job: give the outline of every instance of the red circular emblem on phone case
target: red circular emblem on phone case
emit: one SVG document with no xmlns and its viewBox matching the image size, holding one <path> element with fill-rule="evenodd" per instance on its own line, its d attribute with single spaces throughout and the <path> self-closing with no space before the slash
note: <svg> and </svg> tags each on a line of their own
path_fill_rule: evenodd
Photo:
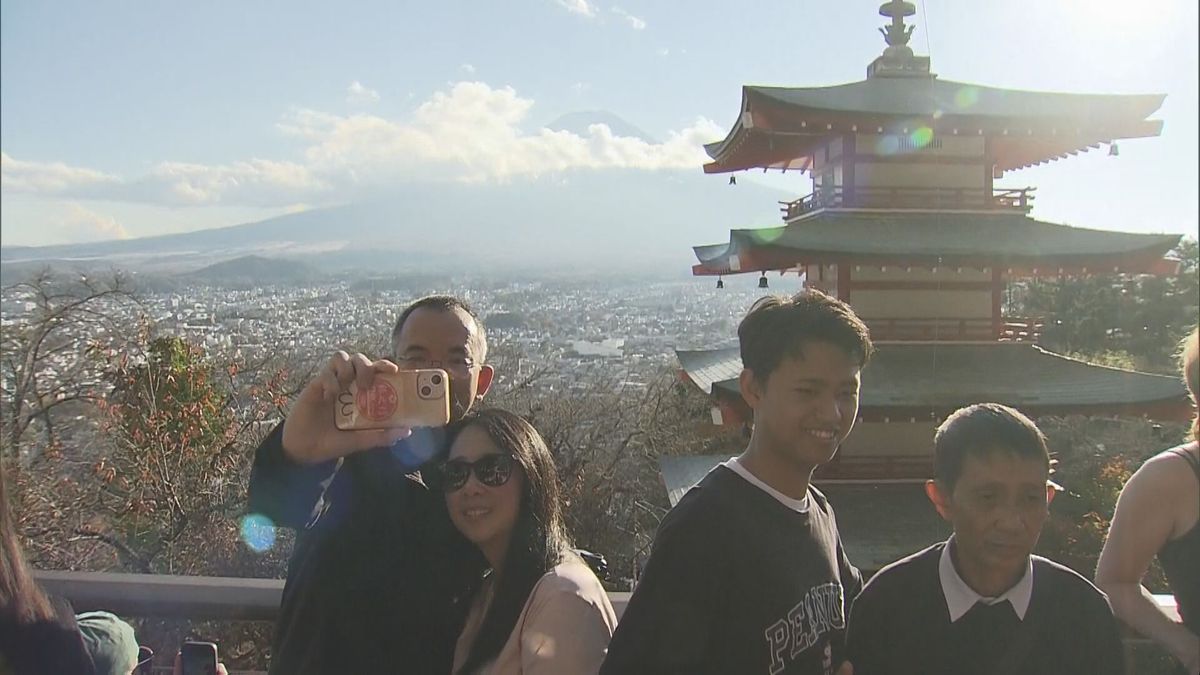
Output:
<svg viewBox="0 0 1200 675">
<path fill-rule="evenodd" d="M 356 396 L 356 404 L 359 412 L 369 420 L 376 422 L 387 420 L 395 413 L 398 407 L 398 395 L 391 383 L 378 378 L 367 391 L 359 390 Z"/>
</svg>

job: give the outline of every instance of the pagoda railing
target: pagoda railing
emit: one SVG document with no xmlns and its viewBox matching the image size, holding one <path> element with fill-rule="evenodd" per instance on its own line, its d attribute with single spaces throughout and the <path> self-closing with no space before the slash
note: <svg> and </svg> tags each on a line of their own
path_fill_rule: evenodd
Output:
<svg viewBox="0 0 1200 675">
<path fill-rule="evenodd" d="M 865 317 L 865 321 L 870 329 L 872 338 L 876 340 L 917 341 L 985 341 L 1039 342 L 1044 325 L 1042 320 L 1033 318 L 1006 317 L 997 328 L 990 318 L 959 318 L 915 317 L 880 319 Z"/>
<path fill-rule="evenodd" d="M 828 463 L 818 468 L 814 474 L 817 480 L 923 480 L 930 476 L 933 469 L 931 455 L 891 456 L 845 456 L 839 453 Z"/>
<path fill-rule="evenodd" d="M 785 222 L 821 208 L 877 208 L 900 209 L 970 210 L 1013 210 L 1026 212 L 1031 208 L 1036 188 L 1002 189 L 983 190 L 978 188 L 869 187 L 844 188 L 840 187 L 820 188 L 813 193 L 791 202 L 780 202 Z"/>
</svg>

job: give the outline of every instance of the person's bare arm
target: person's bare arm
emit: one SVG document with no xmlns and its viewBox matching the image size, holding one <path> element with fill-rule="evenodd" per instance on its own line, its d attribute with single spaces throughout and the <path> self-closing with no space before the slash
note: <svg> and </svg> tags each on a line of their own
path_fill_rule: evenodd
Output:
<svg viewBox="0 0 1200 675">
<path fill-rule="evenodd" d="M 1188 486 L 1181 478 L 1195 482 L 1190 470 L 1178 458 L 1161 455 L 1146 462 L 1130 479 L 1122 490 L 1096 572 L 1096 584 L 1107 594 L 1115 615 L 1137 632 L 1161 644 L 1192 673 L 1200 672 L 1200 639 L 1158 607 L 1151 594 L 1141 582 L 1155 555 L 1176 532 L 1179 505 Z"/>
</svg>

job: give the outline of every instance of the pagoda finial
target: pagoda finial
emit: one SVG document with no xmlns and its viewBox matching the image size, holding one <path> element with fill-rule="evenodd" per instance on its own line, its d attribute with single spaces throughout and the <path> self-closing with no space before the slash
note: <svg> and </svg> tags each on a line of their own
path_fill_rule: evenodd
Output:
<svg viewBox="0 0 1200 675">
<path fill-rule="evenodd" d="M 913 16 L 916 12 L 915 4 L 903 0 L 890 0 L 879 7 L 879 15 L 891 18 L 891 22 L 888 26 L 879 28 L 880 32 L 889 46 L 888 50 L 897 55 L 901 52 L 907 55 L 913 54 L 907 45 L 915 26 L 905 26 L 903 18 L 909 16 Z"/>
<path fill-rule="evenodd" d="M 868 77 L 910 77 L 914 76 L 927 77 L 931 76 L 928 56 L 916 57 L 908 44 L 915 27 L 904 24 L 904 18 L 915 15 L 916 9 L 914 3 L 904 0 L 889 0 L 880 6 L 879 15 L 892 19 L 890 24 L 878 29 L 888 45 L 881 56 L 876 59 L 868 68 Z"/>
</svg>

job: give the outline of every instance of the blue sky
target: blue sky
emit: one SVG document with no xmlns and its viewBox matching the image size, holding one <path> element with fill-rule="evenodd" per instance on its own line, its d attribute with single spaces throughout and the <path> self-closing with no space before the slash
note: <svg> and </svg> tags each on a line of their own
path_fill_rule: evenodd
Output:
<svg viewBox="0 0 1200 675">
<path fill-rule="evenodd" d="M 514 0 L 510 2 L 206 2 L 202 3 L 3 0 L 0 4 L 0 149 L 3 153 L 0 213 L 4 245 L 46 244 L 161 234 L 243 222 L 373 195 L 398 181 L 435 180 L 504 181 L 568 168 L 605 167 L 628 171 L 701 170 L 701 142 L 719 139 L 735 119 L 742 83 L 811 86 L 862 80 L 866 65 L 883 50 L 877 0 L 703 2 L 655 0 Z M 1023 89 L 1115 93 L 1167 93 L 1162 138 L 1121 142 L 1119 158 L 1097 152 L 1006 176 L 1004 186 L 1038 185 L 1037 217 L 1084 227 L 1197 234 L 1197 3 L 1193 0 L 1044 0 L 931 0 L 919 3 L 912 45 L 943 79 Z M 657 145 L 592 130 L 586 137 L 542 132 L 541 126 L 570 111 L 610 110 L 651 134 Z M 748 176 L 804 195 L 811 188 L 807 176 Z"/>
</svg>

